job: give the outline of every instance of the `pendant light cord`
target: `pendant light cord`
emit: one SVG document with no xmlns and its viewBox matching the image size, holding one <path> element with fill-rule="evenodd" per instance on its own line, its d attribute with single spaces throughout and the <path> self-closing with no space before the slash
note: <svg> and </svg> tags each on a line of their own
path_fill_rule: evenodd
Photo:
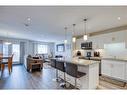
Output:
<svg viewBox="0 0 127 95">
<path fill-rule="evenodd" d="M 75 25 L 77 24 L 73 24 L 73 36 L 75 36 Z"/>
<path fill-rule="evenodd" d="M 67 40 L 67 27 L 65 27 L 65 40 Z"/>
<path fill-rule="evenodd" d="M 9 42 L 8 39 L 9 41 L 8 37 L 9 39 L 8 35 L 9 35 L 7 31 L 7 42 Z"/>
<path fill-rule="evenodd" d="M 86 36 L 86 23 L 87 19 L 84 19 L 84 30 Z"/>
</svg>

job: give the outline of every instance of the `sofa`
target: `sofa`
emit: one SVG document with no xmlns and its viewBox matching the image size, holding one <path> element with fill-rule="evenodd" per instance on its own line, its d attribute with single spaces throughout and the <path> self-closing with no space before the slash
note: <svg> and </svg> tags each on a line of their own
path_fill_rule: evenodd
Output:
<svg viewBox="0 0 127 95">
<path fill-rule="evenodd" d="M 28 55 L 26 59 L 27 63 L 26 61 L 26 65 L 27 71 L 33 72 L 31 71 L 35 69 L 40 69 L 40 71 L 43 67 L 44 60 L 42 59 L 44 58 L 34 56 Z"/>
</svg>

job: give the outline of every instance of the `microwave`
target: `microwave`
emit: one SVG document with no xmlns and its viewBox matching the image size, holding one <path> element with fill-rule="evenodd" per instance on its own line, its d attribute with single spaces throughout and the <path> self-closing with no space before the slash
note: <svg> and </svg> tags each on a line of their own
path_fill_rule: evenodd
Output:
<svg viewBox="0 0 127 95">
<path fill-rule="evenodd" d="M 81 43 L 81 49 L 88 50 L 92 50 L 92 42 L 83 42 L 85 43 Z"/>
</svg>

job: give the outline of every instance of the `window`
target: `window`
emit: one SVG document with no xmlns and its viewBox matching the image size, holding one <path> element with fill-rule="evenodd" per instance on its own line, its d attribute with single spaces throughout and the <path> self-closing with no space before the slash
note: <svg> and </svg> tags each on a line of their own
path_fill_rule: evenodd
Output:
<svg viewBox="0 0 127 95">
<path fill-rule="evenodd" d="M 12 47 L 12 51 L 14 55 L 13 60 L 15 62 L 19 62 L 20 60 L 20 45 L 18 44 L 13 44 Z"/>
<path fill-rule="evenodd" d="M 8 45 L 4 44 L 3 45 L 3 55 L 7 56 L 8 54 Z"/>
<path fill-rule="evenodd" d="M 48 46 L 46 45 L 41 45 L 39 43 L 37 48 L 38 54 L 47 54 L 48 52 Z"/>
</svg>

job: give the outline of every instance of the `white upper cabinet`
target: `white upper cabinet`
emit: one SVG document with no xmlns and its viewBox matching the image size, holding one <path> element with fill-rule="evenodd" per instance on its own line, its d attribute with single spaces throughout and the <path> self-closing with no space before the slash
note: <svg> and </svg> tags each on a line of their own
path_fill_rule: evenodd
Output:
<svg viewBox="0 0 127 95">
<path fill-rule="evenodd" d="M 127 46 L 127 31 L 125 30 L 123 31 L 114 32 L 110 33 L 102 34 L 94 36 L 88 37 L 88 40 L 86 41 L 90 41 L 88 42 L 92 41 L 93 47 L 93 49 L 104 49 L 104 44 L 118 43 L 125 42 L 126 44 L 126 48 Z M 76 49 L 81 49 L 81 43 L 84 42 L 83 38 L 79 38 L 81 39 L 77 39 L 76 42 Z"/>
<path fill-rule="evenodd" d="M 102 35 L 97 35 L 99 36 L 94 36 L 90 37 L 90 39 L 88 40 L 92 41 L 93 45 L 93 49 L 103 49 L 104 48 L 104 44 L 103 39 L 101 36 Z"/>
<path fill-rule="evenodd" d="M 81 39 L 77 39 L 76 42 L 76 50 L 82 49 L 81 48 L 81 44 L 83 41 L 83 39 L 79 38 Z"/>
<path fill-rule="evenodd" d="M 126 35 L 126 31 L 117 31 L 119 32 L 115 32 L 104 34 L 99 35 L 91 37 L 91 39 L 94 43 L 94 48 L 97 49 L 95 48 L 103 49 L 104 48 L 104 44 L 117 43 L 126 42 L 127 40 L 125 39 L 127 39 Z"/>
<path fill-rule="evenodd" d="M 126 38 L 125 32 L 126 33 L 125 31 L 117 31 L 119 32 L 114 32 L 102 35 L 102 39 L 103 38 L 105 44 L 108 43 L 116 43 L 125 42 Z"/>
</svg>

